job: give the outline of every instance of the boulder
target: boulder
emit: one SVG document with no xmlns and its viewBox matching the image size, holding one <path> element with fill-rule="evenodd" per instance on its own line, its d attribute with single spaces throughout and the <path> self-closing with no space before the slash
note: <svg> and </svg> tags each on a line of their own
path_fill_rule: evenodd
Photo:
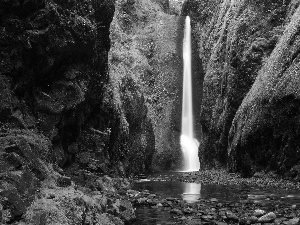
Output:
<svg viewBox="0 0 300 225">
<path fill-rule="evenodd" d="M 266 214 L 265 215 L 260 217 L 259 219 L 258 217 L 258 222 L 261 223 L 269 223 L 273 222 L 276 218 L 276 215 L 272 212 Z"/>
</svg>

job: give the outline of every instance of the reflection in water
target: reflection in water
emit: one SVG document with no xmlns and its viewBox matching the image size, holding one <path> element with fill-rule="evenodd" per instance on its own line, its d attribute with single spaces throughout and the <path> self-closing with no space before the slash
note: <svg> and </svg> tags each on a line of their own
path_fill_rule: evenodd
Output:
<svg viewBox="0 0 300 225">
<path fill-rule="evenodd" d="M 163 198 L 173 197 L 176 198 L 182 198 L 185 202 L 190 203 L 197 202 L 199 198 L 205 199 L 216 198 L 221 203 L 228 203 L 241 201 L 241 197 L 246 196 L 247 199 L 256 202 L 263 203 L 261 209 L 268 210 L 273 209 L 275 205 L 280 204 L 297 205 L 297 208 L 300 207 L 300 195 L 298 190 L 273 189 L 261 188 L 250 188 L 234 185 L 226 185 L 204 184 L 186 183 L 175 181 L 154 181 L 150 181 L 138 182 L 134 183 L 133 189 L 142 191 L 146 189 L 150 191 L 150 193 L 154 193 Z M 151 225 L 171 223 L 173 219 L 170 215 L 169 211 L 159 210 L 155 208 L 150 208 L 147 206 L 140 206 L 136 208 L 137 220 L 131 225 Z M 160 178 L 168 180 L 167 177 L 171 177 L 167 175 L 160 176 Z"/>
<path fill-rule="evenodd" d="M 184 183 L 184 192 L 182 196 L 183 200 L 189 203 L 195 202 L 198 201 L 201 196 L 201 184 L 193 183 Z"/>
</svg>

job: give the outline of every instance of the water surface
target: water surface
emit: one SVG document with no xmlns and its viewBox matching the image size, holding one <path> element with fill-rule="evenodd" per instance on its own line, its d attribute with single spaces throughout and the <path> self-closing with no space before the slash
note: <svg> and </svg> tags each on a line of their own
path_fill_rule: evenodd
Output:
<svg viewBox="0 0 300 225">
<path fill-rule="evenodd" d="M 186 183 L 174 180 L 175 181 L 164 181 L 169 179 L 173 176 L 178 175 L 178 173 L 167 173 L 159 175 L 157 180 L 140 180 L 134 184 L 133 189 L 141 191 L 142 190 L 149 190 L 151 194 L 152 192 L 163 198 L 172 197 L 182 199 L 188 203 L 192 203 L 197 202 L 201 199 L 207 199 L 216 198 L 220 203 L 237 202 L 243 199 L 249 199 L 262 204 L 261 209 L 273 210 L 274 206 L 278 204 L 296 205 L 300 208 L 300 193 L 296 190 L 274 189 L 266 187 L 264 188 L 252 188 L 244 186 L 232 185 L 222 185 L 208 184 L 204 185 L 193 183 Z M 164 211 L 161 209 L 154 209 L 147 206 L 136 207 L 136 212 L 137 220 L 133 225 L 141 224 L 145 225 L 160 224 L 165 224 L 168 222 L 176 221 L 171 218 L 169 211 Z"/>
</svg>

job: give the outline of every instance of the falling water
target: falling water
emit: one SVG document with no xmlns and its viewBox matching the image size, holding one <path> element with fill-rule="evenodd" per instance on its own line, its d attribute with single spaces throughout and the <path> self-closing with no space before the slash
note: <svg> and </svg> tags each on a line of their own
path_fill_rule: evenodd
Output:
<svg viewBox="0 0 300 225">
<path fill-rule="evenodd" d="M 190 19 L 187 15 L 185 22 L 185 30 L 183 44 L 183 62 L 184 66 L 183 75 L 183 88 L 182 111 L 182 126 L 180 142 L 182 151 L 183 151 L 185 163 L 184 166 L 184 171 L 198 171 L 200 168 L 200 164 L 198 156 L 198 148 L 199 142 L 194 138 L 193 121 L 192 93 L 192 82 L 191 59 L 192 61 L 191 54 L 191 30 Z"/>
</svg>

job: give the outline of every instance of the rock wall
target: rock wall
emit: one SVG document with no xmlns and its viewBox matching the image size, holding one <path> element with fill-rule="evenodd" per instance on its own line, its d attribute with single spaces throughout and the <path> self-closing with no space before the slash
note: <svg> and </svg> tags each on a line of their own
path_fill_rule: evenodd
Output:
<svg viewBox="0 0 300 225">
<path fill-rule="evenodd" d="M 297 51 L 298 9 L 299 1 L 266 1 L 260 2 L 253 0 L 226 0 L 196 1 L 185 1 L 183 12 L 190 14 L 194 22 L 193 32 L 197 39 L 198 48 L 205 72 L 202 109 L 200 117 L 203 134 L 199 153 L 201 158 L 202 164 L 208 167 L 223 167 L 227 164 L 230 171 L 241 172 L 246 176 L 253 174 L 256 170 L 267 169 L 275 170 L 280 173 L 284 173 L 297 170 L 298 152 L 298 121 L 297 68 Z"/>
<path fill-rule="evenodd" d="M 110 203 L 100 207 L 98 203 L 106 199 L 102 184 L 97 186 L 94 181 L 105 174 L 122 176 L 149 171 L 154 148 L 154 138 L 152 125 L 149 120 L 143 97 L 137 90 L 130 79 L 122 78 L 109 73 L 108 54 L 110 47 L 110 27 L 115 11 L 115 0 L 106 0 L 62 1 L 58 0 L 40 1 L 31 0 L 23 1 L 12 1 L 0 0 L 0 170 L 1 182 L 0 187 L 1 223 L 32 223 L 43 224 L 47 221 L 57 224 L 94 224 L 94 219 L 101 224 L 123 224 L 114 210 L 108 215 L 102 215 L 110 210 L 109 207 L 116 209 L 113 198 Z M 122 82 L 127 83 L 115 92 L 114 82 Z M 96 197 L 91 195 L 92 190 L 101 192 L 101 196 Z M 48 192 L 58 193 L 58 198 Z"/>
<path fill-rule="evenodd" d="M 116 13 L 111 28 L 111 36 L 112 46 L 109 59 L 110 65 L 111 82 L 114 94 L 115 102 L 119 102 L 120 111 L 125 119 L 124 123 L 131 121 L 142 126 L 132 129 L 132 139 L 128 142 L 130 146 L 141 146 L 135 151 L 131 151 L 135 155 L 139 155 L 139 160 L 145 160 L 151 164 L 155 170 L 180 168 L 181 164 L 181 152 L 179 143 L 179 139 L 181 126 L 181 104 L 182 62 L 180 49 L 182 45 L 178 45 L 178 39 L 183 38 L 178 35 L 181 25 L 180 17 L 170 14 L 168 1 L 153 1 L 139 0 L 133 1 L 121 0 L 116 2 Z M 153 128 L 154 137 L 149 135 L 143 126 L 144 120 L 147 121 L 147 125 L 150 130 Z M 131 110 L 133 117 L 126 116 Z M 133 158 L 127 163 L 131 163 L 134 159 Z M 151 165 L 144 165 L 148 167 Z"/>
</svg>

